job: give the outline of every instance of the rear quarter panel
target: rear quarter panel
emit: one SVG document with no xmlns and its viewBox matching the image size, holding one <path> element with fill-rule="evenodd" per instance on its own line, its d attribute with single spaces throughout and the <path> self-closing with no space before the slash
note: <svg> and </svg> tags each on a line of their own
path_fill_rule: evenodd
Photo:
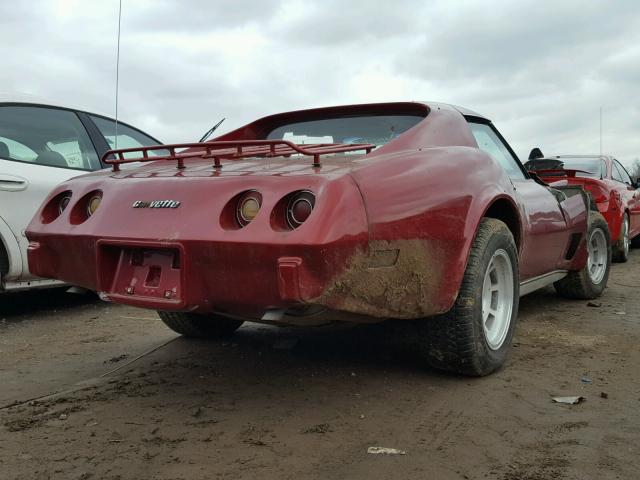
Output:
<svg viewBox="0 0 640 480">
<path fill-rule="evenodd" d="M 408 152 L 399 152 L 382 156 L 366 167 L 352 173 L 362 193 L 369 224 L 371 245 L 392 245 L 404 242 L 416 242 L 421 252 L 414 257 L 419 261 L 413 267 L 423 273 L 416 279 L 430 292 L 425 309 L 433 314 L 448 311 L 455 301 L 465 268 L 471 245 L 483 214 L 495 200 L 504 198 L 516 208 L 513 185 L 502 169 L 485 153 L 475 147 L 440 147 Z"/>
</svg>

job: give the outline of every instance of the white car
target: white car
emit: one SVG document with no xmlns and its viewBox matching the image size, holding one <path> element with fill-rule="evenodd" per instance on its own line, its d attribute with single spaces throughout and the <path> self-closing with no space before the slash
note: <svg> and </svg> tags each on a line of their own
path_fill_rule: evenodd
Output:
<svg viewBox="0 0 640 480">
<path fill-rule="evenodd" d="M 107 150 L 117 147 L 122 148 L 156 145 L 161 143 L 149 135 L 129 125 L 118 122 L 116 139 L 116 124 L 114 120 L 100 115 L 58 106 L 33 103 L 0 101 L 0 293 L 31 288 L 59 286 L 60 282 L 39 278 L 30 274 L 27 261 L 28 242 L 23 232 L 34 214 L 50 191 L 58 184 L 82 173 L 108 167 L 99 160 Z"/>
</svg>

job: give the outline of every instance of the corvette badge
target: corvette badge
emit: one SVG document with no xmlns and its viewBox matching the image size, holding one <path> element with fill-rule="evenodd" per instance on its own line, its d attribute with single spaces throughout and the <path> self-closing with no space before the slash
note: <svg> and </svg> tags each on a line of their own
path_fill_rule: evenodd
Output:
<svg viewBox="0 0 640 480">
<path fill-rule="evenodd" d="M 155 200 L 153 201 L 137 201 L 133 202 L 132 207 L 135 208 L 177 208 L 181 205 L 181 201 L 171 200 Z"/>
</svg>

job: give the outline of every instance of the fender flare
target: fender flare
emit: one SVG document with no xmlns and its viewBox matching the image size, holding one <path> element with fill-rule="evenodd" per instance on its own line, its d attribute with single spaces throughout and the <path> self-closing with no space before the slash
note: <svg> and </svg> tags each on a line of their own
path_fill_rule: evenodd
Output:
<svg viewBox="0 0 640 480">
<path fill-rule="evenodd" d="M 623 210 L 623 214 L 622 219 L 626 215 L 629 221 L 629 236 L 631 236 L 631 213 L 628 206 L 625 206 Z M 618 238 L 620 235 L 620 231 L 618 234 Z M 621 230 L 622 226 L 622 224 L 620 227 Z"/>
<path fill-rule="evenodd" d="M 614 217 L 611 217 L 611 221 L 605 217 L 607 221 L 609 227 L 612 246 L 621 240 L 622 228 L 623 224 L 623 220 L 626 215 L 629 220 L 629 228 L 631 228 L 631 215 L 628 207 L 624 206 L 620 210 L 619 214 Z M 631 234 L 631 231 L 628 232 Z"/>
<path fill-rule="evenodd" d="M 517 251 L 520 252 L 524 234 L 524 223 L 519 206 L 511 195 L 492 186 L 491 186 L 473 199 L 473 203 L 469 206 L 465 230 L 467 238 L 465 266 L 466 267 L 473 242 L 478 232 L 482 219 L 486 217 L 491 208 L 498 202 L 508 204 L 515 221 L 518 225 L 507 225 L 513 234 Z"/>
<path fill-rule="evenodd" d="M 504 222 L 512 233 L 513 235 L 517 250 L 519 254 L 522 248 L 522 243 L 524 235 L 524 224 L 520 209 L 513 198 L 505 193 L 498 193 L 494 198 L 487 203 L 481 217 L 477 222 L 474 235 L 474 239 L 478 231 L 481 219 L 487 217 L 496 218 Z M 505 221 L 503 218 L 494 217 L 488 213 L 498 204 L 507 205 L 508 210 L 505 214 L 513 217 Z"/>
<path fill-rule="evenodd" d="M 455 277 L 455 282 L 457 286 L 455 289 L 455 294 L 451 299 L 450 306 L 453 306 L 459 292 L 459 287 L 467 267 L 473 244 L 479 230 L 481 222 L 492 206 L 498 202 L 503 202 L 508 203 L 513 212 L 516 217 L 518 231 L 514 238 L 516 244 L 516 248 L 519 254 L 522 246 L 522 239 L 524 235 L 524 228 L 523 221 L 520 210 L 513 197 L 491 184 L 477 196 L 474 196 L 472 203 L 468 206 L 465 227 L 465 242 L 461 260 L 463 264 L 458 276 Z M 513 225 L 507 225 L 508 229 L 512 230 Z"/>
</svg>

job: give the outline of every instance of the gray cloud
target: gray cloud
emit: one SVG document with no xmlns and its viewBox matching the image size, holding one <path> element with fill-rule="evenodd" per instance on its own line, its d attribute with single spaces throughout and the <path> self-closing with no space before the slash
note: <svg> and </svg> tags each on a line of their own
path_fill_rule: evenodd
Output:
<svg viewBox="0 0 640 480">
<path fill-rule="evenodd" d="M 191 34 L 200 33 L 222 28 L 230 28 L 251 23 L 264 23 L 279 12 L 281 5 L 281 0 L 217 0 L 213 1 L 203 0 L 189 0 L 185 1 L 167 0 L 125 1 L 123 3 L 123 12 L 128 18 L 128 22 L 141 31 L 172 32 L 178 32 Z"/>
<path fill-rule="evenodd" d="M 428 16 L 428 2 L 411 1 L 397 2 L 382 2 L 375 4 L 365 0 L 354 0 L 347 2 L 340 0 L 326 0 L 315 2 L 283 2 L 280 18 L 274 19 L 270 31 L 284 41 L 293 41 L 307 48 L 343 48 L 348 45 L 365 43 L 373 55 L 377 45 L 383 44 L 391 39 L 414 36 L 425 26 L 425 20 Z M 288 11 L 291 15 L 286 15 Z"/>
<path fill-rule="evenodd" d="M 254 0 L 123 1 L 119 112 L 122 118 L 166 141 L 193 141 L 221 117 L 226 115 L 225 131 L 268 113 L 322 105 L 374 101 L 429 99 L 460 104 L 489 115 L 522 157 L 536 144 L 549 154 L 597 152 L 599 148 L 599 107 L 604 106 L 604 148 L 629 164 L 640 155 L 640 103 L 637 89 L 640 79 L 640 6 L 636 1 L 595 2 L 405 1 L 376 4 L 368 1 Z M 106 114 L 114 113 L 115 55 L 118 1 L 86 2 L 75 0 L 0 3 L 1 59 L 0 90 L 34 94 Z"/>
</svg>

